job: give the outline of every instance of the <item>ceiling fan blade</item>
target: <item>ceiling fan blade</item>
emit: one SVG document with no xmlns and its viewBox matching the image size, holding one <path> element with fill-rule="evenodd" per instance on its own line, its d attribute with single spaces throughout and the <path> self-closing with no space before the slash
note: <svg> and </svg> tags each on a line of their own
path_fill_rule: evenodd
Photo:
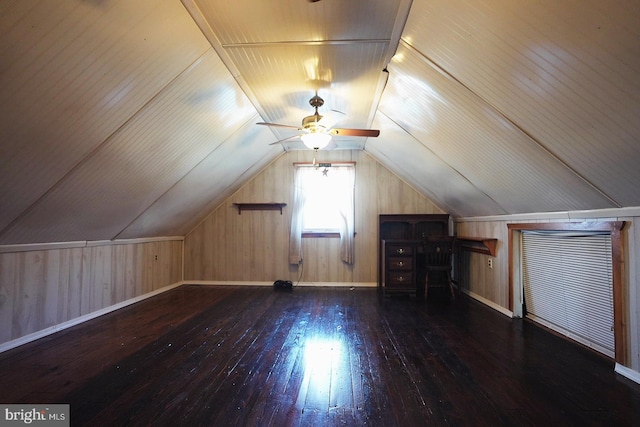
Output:
<svg viewBox="0 0 640 427">
<path fill-rule="evenodd" d="M 334 128 L 329 131 L 330 135 L 341 136 L 349 136 L 370 137 L 376 137 L 380 135 L 380 131 L 375 129 L 348 129 Z"/>
<path fill-rule="evenodd" d="M 297 126 L 288 125 L 272 123 L 258 122 L 257 125 L 261 125 L 273 127 L 280 127 L 294 129 L 299 130 L 301 129 Z"/>
<path fill-rule="evenodd" d="M 332 128 L 334 126 L 339 122 L 343 120 L 346 116 L 346 114 L 342 112 L 335 110 L 330 110 L 324 114 L 318 124 L 328 129 Z"/>
<path fill-rule="evenodd" d="M 335 140 L 332 139 L 327 146 L 323 148 L 323 151 L 327 151 L 334 150 L 338 149 L 339 147 Z"/>
<path fill-rule="evenodd" d="M 268 145 L 275 145 L 300 136 L 301 135 L 298 134 L 273 142 Z"/>
</svg>

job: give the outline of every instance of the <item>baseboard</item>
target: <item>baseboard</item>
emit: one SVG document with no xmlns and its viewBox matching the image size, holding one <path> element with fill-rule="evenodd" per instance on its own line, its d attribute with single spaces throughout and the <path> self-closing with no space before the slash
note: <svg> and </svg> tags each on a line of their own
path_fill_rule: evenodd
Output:
<svg viewBox="0 0 640 427">
<path fill-rule="evenodd" d="M 303 287 L 338 287 L 361 288 L 366 288 L 377 287 L 377 282 L 293 282 L 295 288 L 296 286 Z M 191 280 L 186 280 L 182 282 L 186 285 L 200 285 L 223 286 L 265 286 L 269 287 L 273 286 L 273 282 L 251 281 L 213 281 Z"/>
<path fill-rule="evenodd" d="M 513 319 L 513 312 L 473 292 L 463 289 L 462 292 L 466 294 L 472 298 L 503 314 Z"/>
<path fill-rule="evenodd" d="M 623 376 L 628 379 L 637 383 L 640 384 L 640 372 L 636 371 L 632 369 L 616 363 L 615 368 L 615 372 Z"/>
<path fill-rule="evenodd" d="M 202 280 L 184 280 L 183 283 L 185 285 L 192 285 L 215 286 L 266 286 L 273 286 L 273 282 L 251 281 L 224 281 Z"/>
<path fill-rule="evenodd" d="M 4 352 L 63 330 L 88 321 L 146 299 L 160 294 L 183 285 L 183 282 L 178 282 L 173 284 L 133 298 L 124 301 L 102 309 L 93 312 L 61 323 L 44 329 L 4 343 L 0 344 L 0 353 Z"/>
<path fill-rule="evenodd" d="M 300 282 L 297 286 L 316 287 L 336 287 L 359 288 L 377 288 L 377 282 Z M 294 287 L 296 284 L 294 282 Z"/>
</svg>

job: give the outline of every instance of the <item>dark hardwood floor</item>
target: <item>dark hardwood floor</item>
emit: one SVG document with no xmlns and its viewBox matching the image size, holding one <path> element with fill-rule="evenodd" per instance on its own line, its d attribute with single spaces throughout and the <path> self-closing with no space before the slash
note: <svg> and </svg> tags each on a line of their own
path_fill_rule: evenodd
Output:
<svg viewBox="0 0 640 427">
<path fill-rule="evenodd" d="M 269 288 L 184 286 L 0 355 L 0 403 L 70 403 L 72 426 L 179 425 L 199 426 L 228 425 L 276 426 L 367 425 L 379 426 L 458 425 L 465 426 L 640 425 L 640 386 L 614 374 L 612 361 L 545 331 L 526 321 L 508 318 L 464 296 L 451 303 L 395 298 L 380 299 L 374 289 L 296 288 L 292 293 L 276 292 Z"/>
</svg>

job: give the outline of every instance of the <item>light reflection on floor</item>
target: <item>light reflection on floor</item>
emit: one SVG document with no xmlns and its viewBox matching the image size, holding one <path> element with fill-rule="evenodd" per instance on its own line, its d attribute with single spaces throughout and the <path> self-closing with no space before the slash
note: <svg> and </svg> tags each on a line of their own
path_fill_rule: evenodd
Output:
<svg viewBox="0 0 640 427">
<path fill-rule="evenodd" d="M 303 353 L 304 375 L 296 404 L 297 409 L 316 410 L 328 410 L 332 403 L 333 390 L 340 386 L 338 382 L 340 378 L 349 377 L 350 373 L 348 365 L 344 363 L 346 354 L 343 342 L 334 338 L 316 337 L 305 341 Z"/>
</svg>

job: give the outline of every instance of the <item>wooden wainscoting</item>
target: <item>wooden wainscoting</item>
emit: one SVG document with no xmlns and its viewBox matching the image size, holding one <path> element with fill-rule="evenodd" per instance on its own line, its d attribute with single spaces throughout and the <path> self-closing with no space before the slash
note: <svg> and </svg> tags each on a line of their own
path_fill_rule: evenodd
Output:
<svg viewBox="0 0 640 427">
<path fill-rule="evenodd" d="M 182 239 L 139 243 L 115 244 L 86 243 L 83 247 L 62 248 L 0 253 L 0 345 L 41 331 L 54 329 L 64 323 L 181 281 L 182 277 Z"/>
</svg>

